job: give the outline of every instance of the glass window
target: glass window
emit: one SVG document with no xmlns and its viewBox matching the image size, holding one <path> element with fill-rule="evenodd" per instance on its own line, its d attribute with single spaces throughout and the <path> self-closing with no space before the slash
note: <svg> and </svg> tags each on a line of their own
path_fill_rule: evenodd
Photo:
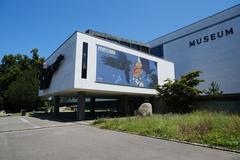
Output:
<svg viewBox="0 0 240 160">
<path fill-rule="evenodd" d="M 131 44 L 131 48 L 138 50 L 140 50 L 140 46 L 136 44 Z"/>
<path fill-rule="evenodd" d="M 120 41 L 120 44 L 125 46 L 130 47 L 130 43 L 124 41 Z"/>
<path fill-rule="evenodd" d="M 141 51 L 147 53 L 149 53 L 149 48 L 147 47 L 141 46 Z"/>
<path fill-rule="evenodd" d="M 87 78 L 87 65 L 88 51 L 88 43 L 84 42 L 83 42 L 82 57 L 82 76 L 81 77 L 85 79 Z"/>
<path fill-rule="evenodd" d="M 161 58 L 164 58 L 164 54 L 163 45 L 161 45 L 151 48 L 151 54 Z"/>
</svg>

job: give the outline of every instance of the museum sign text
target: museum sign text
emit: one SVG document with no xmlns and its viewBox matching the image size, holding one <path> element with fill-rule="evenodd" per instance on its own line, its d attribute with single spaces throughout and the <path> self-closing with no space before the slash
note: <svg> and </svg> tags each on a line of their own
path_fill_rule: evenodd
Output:
<svg viewBox="0 0 240 160">
<path fill-rule="evenodd" d="M 223 30 L 210 34 L 207 35 L 191 41 L 189 41 L 189 47 L 193 47 L 197 45 L 201 45 L 200 44 L 216 40 L 216 39 L 226 37 L 233 34 L 234 33 L 233 28 L 231 28 Z"/>
</svg>

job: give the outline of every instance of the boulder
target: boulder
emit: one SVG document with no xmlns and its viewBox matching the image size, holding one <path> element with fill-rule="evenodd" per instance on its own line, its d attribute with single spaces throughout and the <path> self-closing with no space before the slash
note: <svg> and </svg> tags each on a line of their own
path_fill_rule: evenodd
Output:
<svg viewBox="0 0 240 160">
<path fill-rule="evenodd" d="M 152 105 L 149 103 L 144 103 L 139 107 L 137 113 L 138 111 L 138 115 L 146 117 L 144 116 L 151 116 L 152 114 Z"/>
</svg>

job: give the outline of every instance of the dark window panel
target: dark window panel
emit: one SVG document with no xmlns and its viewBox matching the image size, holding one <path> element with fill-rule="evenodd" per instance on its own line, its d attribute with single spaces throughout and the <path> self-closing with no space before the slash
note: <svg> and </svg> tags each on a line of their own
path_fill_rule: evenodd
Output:
<svg viewBox="0 0 240 160">
<path fill-rule="evenodd" d="M 151 53 L 151 54 L 161 58 L 164 58 L 164 54 L 163 45 L 158 45 L 160 46 L 157 46 L 153 48 L 152 47 L 150 51 Z"/>
<path fill-rule="evenodd" d="M 149 53 L 149 48 L 147 47 L 141 46 L 141 51 L 147 53 Z"/>
<path fill-rule="evenodd" d="M 113 42 L 119 43 L 119 41 L 115 39 L 111 38 L 106 38 L 109 40 Z"/>
<path fill-rule="evenodd" d="M 122 41 L 120 41 L 120 44 L 125 46 L 130 47 L 130 43 Z"/>
<path fill-rule="evenodd" d="M 82 58 L 82 73 L 81 77 L 85 79 L 87 78 L 87 66 L 88 52 L 88 43 L 84 42 L 83 43 Z"/>
<path fill-rule="evenodd" d="M 138 50 L 140 50 L 140 46 L 135 44 L 131 44 L 131 48 Z"/>
<path fill-rule="evenodd" d="M 106 37 L 100 36 L 96 36 L 103 39 L 106 39 Z"/>
</svg>

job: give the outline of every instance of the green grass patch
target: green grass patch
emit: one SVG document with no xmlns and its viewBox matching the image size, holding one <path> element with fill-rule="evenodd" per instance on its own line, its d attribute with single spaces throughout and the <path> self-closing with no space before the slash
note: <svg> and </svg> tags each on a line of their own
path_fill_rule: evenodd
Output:
<svg viewBox="0 0 240 160">
<path fill-rule="evenodd" d="M 157 137 L 161 138 L 174 139 L 184 141 L 206 144 L 212 146 L 216 146 L 225 147 L 231 149 L 240 150 L 240 115 L 236 114 L 219 113 L 215 113 L 204 111 L 195 112 L 186 114 L 172 114 L 158 115 L 154 115 L 150 117 L 129 117 L 125 118 L 103 119 L 99 119 L 94 122 L 93 125 L 101 128 L 127 132 L 141 135 L 146 136 Z"/>
</svg>

